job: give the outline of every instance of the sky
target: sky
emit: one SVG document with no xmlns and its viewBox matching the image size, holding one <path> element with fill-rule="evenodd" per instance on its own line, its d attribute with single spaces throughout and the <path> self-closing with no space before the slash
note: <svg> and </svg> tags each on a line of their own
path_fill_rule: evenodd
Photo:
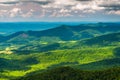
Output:
<svg viewBox="0 0 120 80">
<path fill-rule="evenodd" d="M 50 22 L 59 21 L 84 21 L 82 22 L 89 21 L 101 21 L 110 22 L 108 21 L 115 22 L 119 22 L 120 20 L 120 0 L 0 0 L 0 22 L 15 21 L 46 21 Z"/>
</svg>

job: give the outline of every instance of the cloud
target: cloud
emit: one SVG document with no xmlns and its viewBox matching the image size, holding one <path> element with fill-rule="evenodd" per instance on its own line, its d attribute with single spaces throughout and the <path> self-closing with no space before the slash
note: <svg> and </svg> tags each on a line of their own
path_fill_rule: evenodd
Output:
<svg viewBox="0 0 120 80">
<path fill-rule="evenodd" d="M 105 1 L 101 1 L 100 5 L 99 3 L 98 6 L 103 8 L 104 12 L 108 13 L 106 14 L 111 14 L 120 15 L 120 4 L 119 0 L 110 0 L 112 1 L 107 0 Z"/>
<path fill-rule="evenodd" d="M 36 3 L 42 5 L 46 5 L 52 2 L 51 0 L 22 0 L 19 2 L 29 2 Z"/>
<path fill-rule="evenodd" d="M 19 2 L 18 0 L 0 0 L 0 4 L 15 4 Z"/>
<path fill-rule="evenodd" d="M 11 0 L 7 1 L 9 0 L 2 1 L 4 0 L 0 1 L 0 4 L 13 4 L 22 3 L 20 2 L 25 3 L 31 3 L 29 2 L 36 3 L 41 5 L 45 5 L 48 4 L 52 2 L 51 0 Z"/>
<path fill-rule="evenodd" d="M 7 15 L 5 14 L 9 11 L 5 10 L 0 10 L 0 17 L 3 17 Z"/>
<path fill-rule="evenodd" d="M 112 14 L 120 15 L 120 10 L 118 11 L 110 11 L 107 13 L 111 15 Z"/>
<path fill-rule="evenodd" d="M 10 17 L 14 17 L 19 16 L 19 14 L 23 13 L 22 12 L 20 8 L 12 8 L 14 9 L 10 10 L 9 15 L 10 13 Z"/>
<path fill-rule="evenodd" d="M 111 10 L 109 11 L 114 10 L 115 11 L 120 10 L 120 4 L 102 4 L 104 5 L 100 5 L 100 7 L 103 7 L 107 10 Z"/>
<path fill-rule="evenodd" d="M 75 0 L 78 1 L 93 1 L 91 0 Z"/>
<path fill-rule="evenodd" d="M 120 15 L 120 4 L 119 0 L 0 0 L 0 18 L 2 17 L 6 17 L 7 14 L 7 17 L 15 18 L 18 17 L 25 18 L 32 17 L 39 18 L 44 17 L 42 18 L 51 17 L 80 17 L 82 16 L 87 17 L 93 15 L 99 15 L 97 14 L 102 15 L 102 14 L 109 15 L 113 14 L 116 15 Z"/>
<path fill-rule="evenodd" d="M 9 2 L 0 2 L 2 4 L 15 4 L 19 2 L 16 1 L 13 1 Z"/>
<path fill-rule="evenodd" d="M 32 8 L 30 11 L 21 15 L 21 16 L 25 18 L 30 17 L 32 17 L 34 10 Z"/>
</svg>

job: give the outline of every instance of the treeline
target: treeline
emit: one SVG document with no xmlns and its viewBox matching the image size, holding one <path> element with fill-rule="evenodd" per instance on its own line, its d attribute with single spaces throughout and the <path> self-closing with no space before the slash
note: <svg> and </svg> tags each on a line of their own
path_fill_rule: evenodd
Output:
<svg viewBox="0 0 120 80">
<path fill-rule="evenodd" d="M 35 72 L 27 75 L 28 76 L 23 77 L 19 79 L 15 79 L 18 80 L 120 80 L 120 68 L 113 68 L 105 70 L 99 71 L 85 71 L 76 69 L 69 67 L 58 67 L 60 68 L 51 69 L 53 70 L 48 70 L 44 72 L 40 73 L 36 72 L 35 74 Z"/>
</svg>

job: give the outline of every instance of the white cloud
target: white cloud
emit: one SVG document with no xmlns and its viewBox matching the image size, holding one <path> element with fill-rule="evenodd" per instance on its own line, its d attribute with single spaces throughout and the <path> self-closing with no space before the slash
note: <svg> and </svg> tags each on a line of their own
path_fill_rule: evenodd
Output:
<svg viewBox="0 0 120 80">
<path fill-rule="evenodd" d="M 58 12 L 63 13 L 70 13 L 72 11 L 67 9 L 66 9 L 62 9 Z"/>
<path fill-rule="evenodd" d="M 107 13 L 111 15 L 112 14 L 120 15 L 120 10 L 118 11 L 110 11 Z"/>
<path fill-rule="evenodd" d="M 27 17 L 31 17 L 33 14 L 34 10 L 32 8 L 30 11 L 21 15 L 22 17 L 26 18 Z"/>
<path fill-rule="evenodd" d="M 63 9 L 59 10 L 54 10 L 52 14 L 51 13 L 50 17 L 70 17 L 74 15 L 71 14 L 71 10 Z"/>
<path fill-rule="evenodd" d="M 7 15 L 5 14 L 9 11 L 5 10 L 0 10 L 0 17 L 3 17 Z"/>
<path fill-rule="evenodd" d="M 19 1 L 17 0 L 0 0 L 1 4 L 3 2 L 8 2 Z"/>
<path fill-rule="evenodd" d="M 19 16 L 22 12 L 20 8 L 12 8 L 14 9 L 10 10 L 9 15 L 10 13 L 10 17 L 14 17 Z"/>
<path fill-rule="evenodd" d="M 100 11 L 104 13 L 111 14 L 120 15 L 120 1 L 118 0 L 87 0 L 89 1 L 85 0 L 86 1 L 80 0 L 0 0 L 0 17 L 5 17 L 5 15 L 6 15 L 12 18 L 17 17 L 22 17 L 26 18 L 31 17 L 38 17 L 36 18 L 45 17 L 47 16 L 48 18 L 49 16 L 54 17 L 66 17 L 70 16 L 68 17 L 75 16 L 83 16 L 87 15 L 88 16 L 89 14 L 93 14 L 93 16 L 96 12 Z"/>
</svg>

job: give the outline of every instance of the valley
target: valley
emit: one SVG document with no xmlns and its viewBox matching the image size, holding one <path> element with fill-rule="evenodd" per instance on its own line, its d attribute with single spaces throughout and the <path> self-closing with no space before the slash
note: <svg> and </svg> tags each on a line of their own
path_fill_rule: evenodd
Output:
<svg viewBox="0 0 120 80">
<path fill-rule="evenodd" d="M 40 80 L 49 80 L 46 76 L 50 76 L 50 80 L 64 80 L 64 77 L 59 77 L 62 76 L 65 74 L 68 76 L 65 76 L 65 80 L 79 80 L 79 79 L 83 80 L 97 80 L 97 76 L 98 80 L 107 80 L 108 77 L 102 78 L 105 75 L 110 75 L 115 70 L 114 74 L 115 74 L 119 73 L 120 69 L 120 23 L 91 23 L 89 24 L 72 25 L 70 26 L 66 25 L 62 25 L 57 27 L 45 30 L 39 31 L 20 31 L 6 36 L 2 35 L 0 37 L 0 80 L 33 80 L 31 79 Z M 120 77 L 116 75 L 117 76 L 109 77 L 109 80 L 113 80 L 113 78 L 116 80 L 120 79 Z M 72 75 L 71 72 L 75 73 L 76 77 L 74 79 L 70 78 L 68 78 L 69 76 L 68 75 Z M 99 78 L 98 74 L 103 74 L 101 73 L 106 73 Z M 85 79 L 84 77 L 82 74 L 86 75 L 88 77 Z M 65 70 L 66 72 L 63 71 L 63 75 L 61 70 Z M 56 72 L 59 75 L 55 75 Z"/>
</svg>

